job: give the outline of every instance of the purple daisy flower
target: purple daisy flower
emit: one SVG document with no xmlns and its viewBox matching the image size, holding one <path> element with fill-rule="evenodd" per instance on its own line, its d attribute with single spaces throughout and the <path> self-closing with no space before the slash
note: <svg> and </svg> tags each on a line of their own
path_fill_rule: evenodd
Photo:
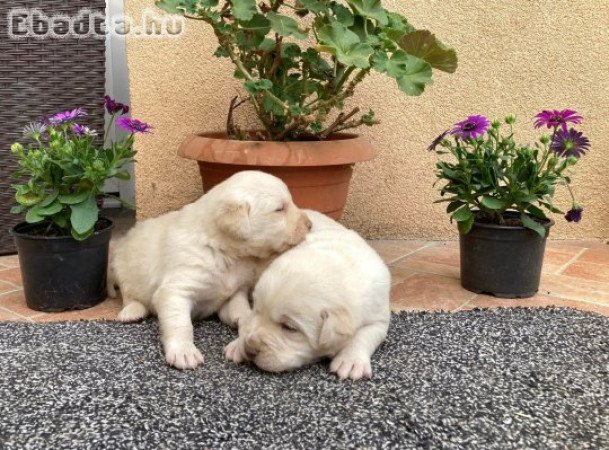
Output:
<svg viewBox="0 0 609 450">
<path fill-rule="evenodd" d="M 74 134 L 81 137 L 84 136 L 93 136 L 98 135 L 96 131 L 92 130 L 85 126 L 77 124 L 73 124 L 72 126 L 72 130 Z"/>
<path fill-rule="evenodd" d="M 580 124 L 583 119 L 575 110 L 566 109 L 561 111 L 557 110 L 545 110 L 535 116 L 536 119 L 535 124 L 536 129 L 545 126 L 548 128 L 554 128 L 561 127 L 563 131 L 567 131 L 567 123 Z"/>
<path fill-rule="evenodd" d="M 152 130 L 152 126 L 148 124 L 138 120 L 127 117 L 121 117 L 117 119 L 117 125 L 121 128 L 132 133 L 147 133 Z"/>
<path fill-rule="evenodd" d="M 434 139 L 427 149 L 430 152 L 435 151 L 436 148 L 446 137 L 449 134 L 450 130 L 446 130 Z"/>
<path fill-rule="evenodd" d="M 50 124 L 54 125 L 58 125 L 63 123 L 72 121 L 78 118 L 86 116 L 88 114 L 80 107 L 73 110 L 65 111 L 51 116 L 47 119 Z"/>
<path fill-rule="evenodd" d="M 582 218 L 583 208 L 574 205 L 574 207 L 566 213 L 565 218 L 568 222 L 573 222 L 577 223 L 581 221 Z"/>
<path fill-rule="evenodd" d="M 555 152 L 558 155 L 566 158 L 572 156 L 576 158 L 579 158 L 585 154 L 589 149 L 590 143 L 589 139 L 582 135 L 584 134 L 573 129 L 568 130 L 570 131 L 559 130 L 554 137 L 550 145 L 551 150 Z"/>
<path fill-rule="evenodd" d="M 104 98 L 104 105 L 107 111 L 110 115 L 114 115 L 118 113 L 122 115 L 129 113 L 129 107 L 128 105 L 117 102 L 109 96 L 106 95 Z"/>
<path fill-rule="evenodd" d="M 466 120 L 456 123 L 454 128 L 451 130 L 451 134 L 463 139 L 471 138 L 474 139 L 482 135 L 487 131 L 491 124 L 489 120 L 485 116 L 479 115 L 468 116 Z"/>
</svg>

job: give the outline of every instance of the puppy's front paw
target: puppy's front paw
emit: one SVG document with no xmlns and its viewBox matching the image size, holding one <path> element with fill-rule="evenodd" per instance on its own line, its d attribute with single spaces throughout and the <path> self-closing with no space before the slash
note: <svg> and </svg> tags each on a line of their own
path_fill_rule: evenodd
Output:
<svg viewBox="0 0 609 450">
<path fill-rule="evenodd" d="M 246 359 L 242 353 L 240 345 L 239 337 L 228 344 L 224 349 L 224 355 L 226 359 L 233 362 L 238 364 L 244 362 Z"/>
<path fill-rule="evenodd" d="M 165 353 L 166 361 L 169 365 L 182 370 L 189 369 L 194 369 L 205 361 L 202 354 L 192 342 L 183 342 L 170 342 L 165 345 Z"/>
<path fill-rule="evenodd" d="M 340 380 L 350 379 L 355 381 L 364 378 L 371 378 L 372 374 L 371 363 L 370 358 L 366 355 L 361 355 L 350 353 L 339 353 L 331 362 L 330 367 L 330 371 L 336 374 Z"/>
</svg>

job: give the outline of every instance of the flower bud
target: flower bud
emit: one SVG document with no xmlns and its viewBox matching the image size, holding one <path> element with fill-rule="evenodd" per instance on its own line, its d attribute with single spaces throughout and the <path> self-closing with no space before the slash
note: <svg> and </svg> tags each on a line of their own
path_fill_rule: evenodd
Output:
<svg viewBox="0 0 609 450">
<path fill-rule="evenodd" d="M 14 143 L 11 147 L 11 152 L 14 154 L 22 153 L 24 148 L 22 144 L 18 143 Z"/>
<path fill-rule="evenodd" d="M 550 141 L 550 137 L 546 134 L 543 135 L 539 138 L 541 139 L 539 139 L 542 144 L 547 145 Z"/>
<path fill-rule="evenodd" d="M 511 115 L 506 116 L 505 120 L 506 124 L 511 125 L 513 125 L 516 121 L 516 116 L 513 114 L 509 114 Z"/>
<path fill-rule="evenodd" d="M 491 124 L 494 129 L 497 129 L 501 127 L 501 123 L 500 121 L 495 119 L 496 120 L 493 120 Z"/>
</svg>

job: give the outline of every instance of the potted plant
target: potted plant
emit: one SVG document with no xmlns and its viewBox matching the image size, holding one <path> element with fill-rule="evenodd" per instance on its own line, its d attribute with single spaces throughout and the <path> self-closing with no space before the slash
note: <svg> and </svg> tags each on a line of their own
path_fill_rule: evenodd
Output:
<svg viewBox="0 0 609 450">
<path fill-rule="evenodd" d="M 132 161 L 135 153 L 133 149 L 134 134 L 149 132 L 151 126 L 125 116 L 129 108 L 106 96 L 104 105 L 111 116 L 109 128 L 115 120 L 118 126 L 130 132 L 127 137 L 108 142 L 108 129 L 103 137 L 87 127 L 78 123 L 87 113 L 81 108 L 56 114 L 25 127 L 24 134 L 29 141 L 26 145 L 14 143 L 10 150 L 18 157 L 19 167 L 14 174 L 19 184 L 13 184 L 17 205 L 10 211 L 17 214 L 25 213 L 25 221 L 17 225 L 11 230 L 16 242 L 27 305 L 32 309 L 51 312 L 91 307 L 105 299 L 108 250 L 113 225 L 111 221 L 99 216 L 104 182 L 110 178 L 129 179 L 129 174 L 122 166 Z"/>
<path fill-rule="evenodd" d="M 575 200 L 571 187 L 570 170 L 589 149 L 590 142 L 582 133 L 567 125 L 581 123 L 582 117 L 572 110 L 540 112 L 536 117 L 535 128 L 547 127 L 552 134 L 543 134 L 533 146 L 516 143 L 513 127 L 516 117 L 508 115 L 504 125 L 499 121 L 490 122 L 485 116 L 471 116 L 436 138 L 428 149 L 439 154 L 436 174 L 442 185 L 440 192 L 443 198 L 437 202 L 448 202 L 447 211 L 458 225 L 460 236 L 461 282 L 463 287 L 476 293 L 488 293 L 498 297 L 515 298 L 531 297 L 538 291 L 546 240 L 554 222 L 545 213 L 562 213 L 552 202 L 557 185 L 568 189 L 572 199 L 572 207 L 564 217 L 570 222 L 580 222 L 583 210 Z M 455 162 L 443 160 L 444 155 L 449 155 Z"/>
<path fill-rule="evenodd" d="M 229 59 L 235 66 L 234 76 L 243 82 L 244 95 L 233 98 L 228 109 L 225 131 L 189 136 L 179 149 L 180 156 L 198 161 L 204 188 L 209 189 L 239 170 L 248 169 L 264 170 L 282 178 L 288 185 L 297 204 L 302 207 L 316 209 L 338 218 L 344 209 L 353 163 L 370 159 L 375 155 L 369 143 L 356 135 L 343 133 L 364 125 L 371 126 L 378 123 L 373 111 L 364 111 L 359 107 L 345 108 L 345 103 L 364 79 L 374 70 L 395 79 L 400 90 L 409 95 L 420 95 L 432 80 L 432 68 L 453 73 L 457 66 L 457 55 L 426 30 L 417 30 L 401 15 L 383 8 L 380 0 L 265 0 L 257 4 L 255 0 L 156 0 L 156 4 L 166 11 L 208 23 L 213 28 L 219 44 L 214 56 Z M 257 130 L 242 129 L 235 121 L 234 111 L 243 104 L 249 104 L 260 126 Z"/>
</svg>

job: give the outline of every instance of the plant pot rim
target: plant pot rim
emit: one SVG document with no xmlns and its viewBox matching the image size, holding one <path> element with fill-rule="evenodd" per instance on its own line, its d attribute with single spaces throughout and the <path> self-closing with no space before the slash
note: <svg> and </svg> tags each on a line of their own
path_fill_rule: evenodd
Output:
<svg viewBox="0 0 609 450">
<path fill-rule="evenodd" d="M 9 234 L 13 236 L 18 237 L 22 239 L 37 240 L 52 241 L 59 241 L 63 240 L 68 241 L 77 241 L 71 236 L 41 236 L 33 235 L 23 232 L 18 231 L 19 227 L 30 225 L 37 225 L 26 222 L 21 222 L 9 229 Z M 107 221 L 108 225 L 102 229 L 94 232 L 93 234 L 83 241 L 83 243 L 95 236 L 109 232 L 114 228 L 114 222 L 107 218 L 103 217 L 99 217 L 98 221 L 101 220 Z"/>
<path fill-rule="evenodd" d="M 475 219 L 473 224 L 477 227 L 482 228 L 502 230 L 519 230 L 517 231 L 526 230 L 530 229 L 521 225 L 519 226 L 505 225 L 497 224 L 493 223 L 481 222 Z M 548 229 L 555 225 L 555 221 L 552 219 L 548 219 L 542 222 L 537 219 L 532 218 L 545 228 Z M 512 211 L 505 211 L 510 216 L 515 216 L 519 213 Z M 475 214 L 478 211 L 474 211 Z"/>
<path fill-rule="evenodd" d="M 356 134 L 337 134 L 324 141 L 244 141 L 228 139 L 226 132 L 211 132 L 209 133 L 193 134 L 188 136 L 179 147 L 178 155 L 184 158 L 210 163 L 255 166 L 310 167 L 340 165 L 348 165 L 373 159 L 375 155 L 372 145 L 364 138 Z"/>
</svg>

